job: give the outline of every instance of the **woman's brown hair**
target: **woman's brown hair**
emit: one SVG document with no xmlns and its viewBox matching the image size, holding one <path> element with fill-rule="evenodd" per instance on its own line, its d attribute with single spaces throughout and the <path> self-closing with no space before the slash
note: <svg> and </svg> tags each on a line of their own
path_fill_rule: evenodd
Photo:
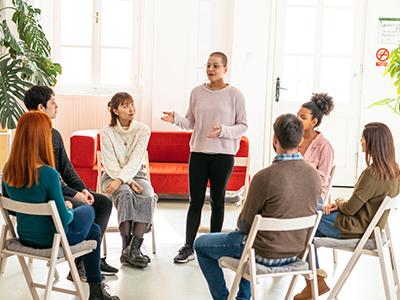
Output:
<svg viewBox="0 0 400 300">
<path fill-rule="evenodd" d="M 127 103 L 133 103 L 134 101 L 131 95 L 127 93 L 123 92 L 117 92 L 111 99 L 108 103 L 108 108 L 111 115 L 111 117 L 110 126 L 114 127 L 117 123 L 118 116 L 115 114 L 114 109 L 118 109 L 119 105 L 120 105 L 126 102 Z"/>
<path fill-rule="evenodd" d="M 395 159 L 395 150 L 393 137 L 389 128 L 383 123 L 374 122 L 366 125 L 365 126 L 362 134 L 365 140 L 366 150 L 365 148 L 366 158 L 366 165 L 371 169 L 372 174 L 383 180 L 388 180 L 397 178 L 400 174 L 399 167 Z"/>
<path fill-rule="evenodd" d="M 49 116 L 45 113 L 38 111 L 31 111 L 26 113 L 19 119 L 9 158 L 4 169 L 4 180 L 8 185 L 20 188 L 25 186 L 30 187 L 34 184 L 38 183 L 38 164 L 46 164 L 52 167 L 55 167 L 52 143 L 52 125 Z"/>
</svg>

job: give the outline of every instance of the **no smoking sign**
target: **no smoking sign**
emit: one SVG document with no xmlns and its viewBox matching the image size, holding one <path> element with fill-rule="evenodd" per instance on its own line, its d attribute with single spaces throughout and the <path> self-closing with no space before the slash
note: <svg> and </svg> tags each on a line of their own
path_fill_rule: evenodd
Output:
<svg viewBox="0 0 400 300">
<path fill-rule="evenodd" d="M 389 57 L 389 53 L 388 49 L 384 48 L 379 48 L 376 53 L 376 57 L 378 61 L 376 61 L 376 66 L 385 66 L 387 65 L 387 61 Z"/>
</svg>

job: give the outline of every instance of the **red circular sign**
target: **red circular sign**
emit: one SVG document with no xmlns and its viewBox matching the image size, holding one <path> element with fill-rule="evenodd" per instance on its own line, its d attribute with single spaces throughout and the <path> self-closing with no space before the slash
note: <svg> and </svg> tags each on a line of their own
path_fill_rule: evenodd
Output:
<svg viewBox="0 0 400 300">
<path fill-rule="evenodd" d="M 388 59 L 389 55 L 389 51 L 385 48 L 381 48 L 377 50 L 376 54 L 376 58 L 380 61 L 386 61 Z"/>
</svg>

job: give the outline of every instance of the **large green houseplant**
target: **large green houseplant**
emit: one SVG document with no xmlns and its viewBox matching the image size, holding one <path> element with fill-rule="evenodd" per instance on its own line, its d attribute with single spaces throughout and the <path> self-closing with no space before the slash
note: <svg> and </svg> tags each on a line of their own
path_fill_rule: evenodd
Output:
<svg viewBox="0 0 400 300">
<path fill-rule="evenodd" d="M 25 91 L 34 84 L 53 86 L 56 82 L 57 75 L 61 73 L 61 66 L 51 61 L 50 56 L 51 49 L 48 41 L 39 22 L 40 10 L 30 5 L 24 0 L 12 0 L 11 6 L 0 8 L 0 15 L 1 19 L 0 28 L 0 44 L 2 56 L 0 54 L 0 126 L 4 128 L 12 129 L 16 127 L 17 121 L 24 111 L 22 102 Z M 6 11 L 12 13 L 11 21 L 3 16 Z"/>
<path fill-rule="evenodd" d="M 397 96 L 393 98 L 386 98 L 373 103 L 368 107 L 379 106 L 387 106 L 396 114 L 400 115 L 400 44 L 399 47 L 393 50 L 390 55 L 388 64 L 385 69 L 384 75 L 390 75 L 390 77 L 394 82 L 394 87 L 396 88 Z"/>
</svg>

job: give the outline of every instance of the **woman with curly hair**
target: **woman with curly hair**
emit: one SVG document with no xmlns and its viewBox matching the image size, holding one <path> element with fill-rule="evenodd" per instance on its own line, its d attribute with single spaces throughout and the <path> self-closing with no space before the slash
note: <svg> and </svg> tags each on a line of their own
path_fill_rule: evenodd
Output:
<svg viewBox="0 0 400 300">
<path fill-rule="evenodd" d="M 311 100 L 303 104 L 296 115 L 302 120 L 304 129 L 303 140 L 299 147 L 299 152 L 303 155 L 304 159 L 317 169 L 320 174 L 322 182 L 322 193 L 318 203 L 318 209 L 322 209 L 329 187 L 330 179 L 331 181 L 330 174 L 333 166 L 334 156 L 334 151 L 329 141 L 325 138 L 321 132 L 316 130 L 321 123 L 324 116 L 327 116 L 334 108 L 332 97 L 325 93 L 314 93 L 311 98 Z"/>
</svg>

